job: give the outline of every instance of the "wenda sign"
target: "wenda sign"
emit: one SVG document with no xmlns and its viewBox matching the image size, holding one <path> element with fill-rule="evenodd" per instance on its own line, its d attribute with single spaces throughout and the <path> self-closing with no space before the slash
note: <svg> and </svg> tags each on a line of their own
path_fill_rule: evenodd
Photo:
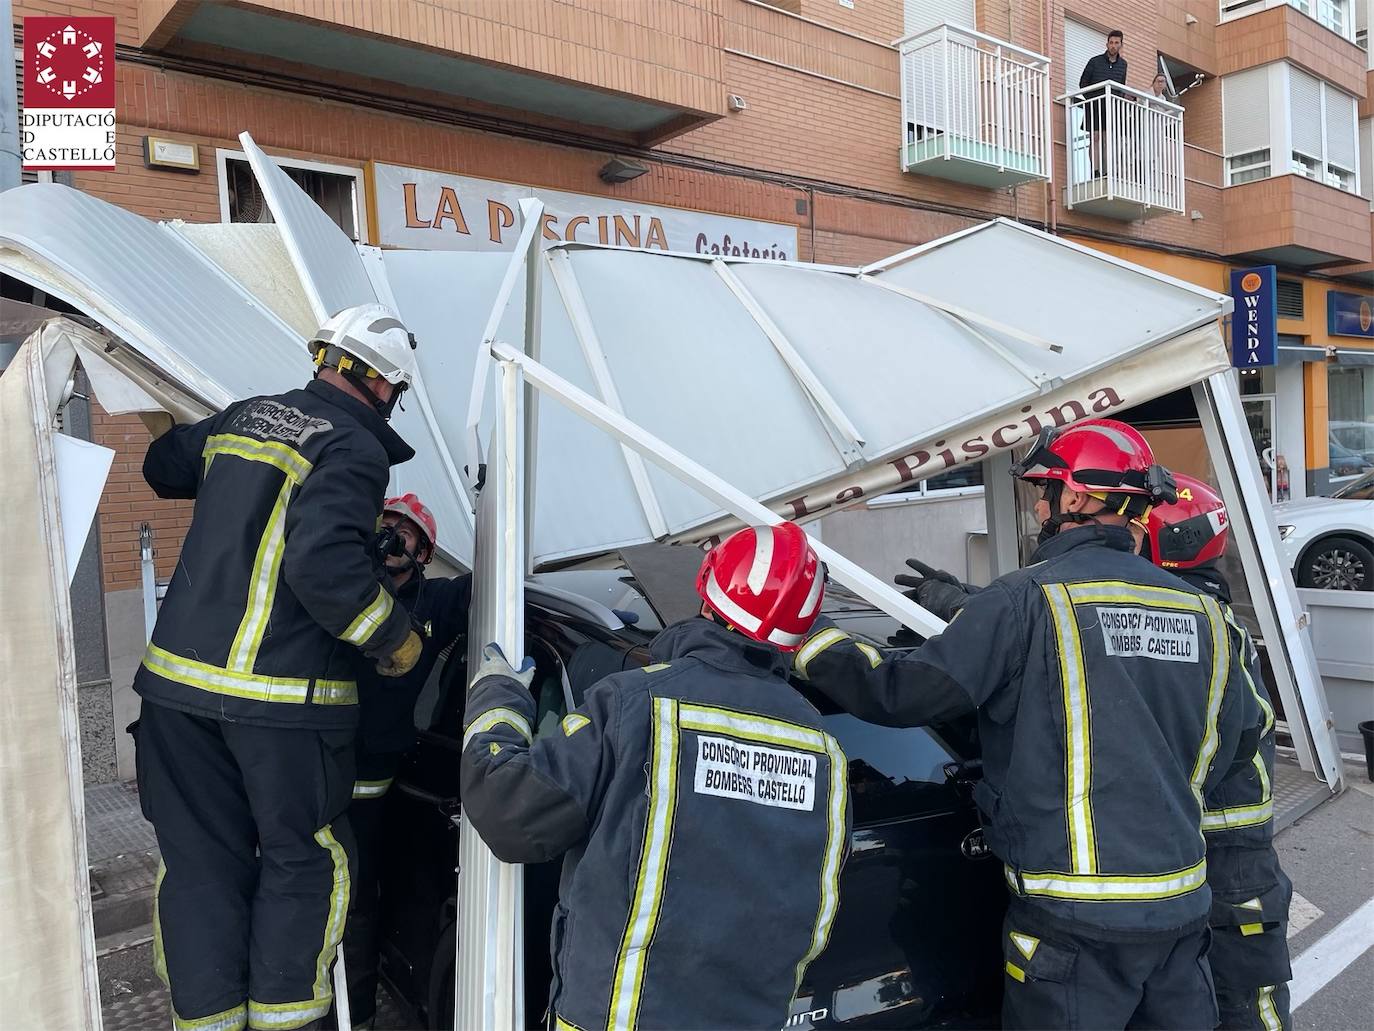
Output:
<svg viewBox="0 0 1374 1031">
<path fill-rule="evenodd" d="M 797 227 L 601 196 L 583 195 L 438 172 L 375 163 L 369 167 L 378 244 L 428 250 L 508 251 L 518 236 L 517 216 L 519 199 L 535 197 L 544 203 L 542 235 L 545 246 L 564 241 L 693 253 L 786 260 L 797 259 Z"/>
<path fill-rule="evenodd" d="M 1277 364 L 1277 319 L 1276 270 L 1274 266 L 1257 267 L 1231 271 L 1231 292 L 1235 306 L 1231 321 L 1232 364 L 1236 369 Z"/>
</svg>

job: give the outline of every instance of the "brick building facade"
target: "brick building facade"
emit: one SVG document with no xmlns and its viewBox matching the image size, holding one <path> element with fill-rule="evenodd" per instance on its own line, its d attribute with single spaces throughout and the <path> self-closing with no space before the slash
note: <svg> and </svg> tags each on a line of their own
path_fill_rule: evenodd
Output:
<svg viewBox="0 0 1374 1031">
<path fill-rule="evenodd" d="M 118 169 L 74 174 L 75 187 L 152 219 L 216 222 L 231 216 L 220 151 L 237 152 L 243 129 L 274 157 L 358 170 L 358 236 L 379 243 L 365 166 L 373 162 L 795 226 L 799 259 L 848 265 L 866 263 L 991 217 L 1014 217 L 1220 291 L 1231 266 L 1276 263 L 1309 303 L 1279 330 L 1308 345 L 1357 349 L 1371 342 L 1330 338 L 1316 316 L 1327 291 L 1371 292 L 1370 59 L 1356 42 L 1371 0 L 1342 0 L 1348 22 L 1334 28 L 1275 0 L 1253 4 L 1233 19 L 1213 0 L 713 0 L 250 0 L 230 5 L 190 0 L 14 0 L 17 41 L 26 15 L 112 15 L 118 30 Z M 996 189 L 902 170 L 899 153 L 914 126 L 903 124 L 904 59 L 894 42 L 945 18 L 986 36 L 1047 58 L 1049 173 Z M 1067 208 L 1065 184 L 1081 172 L 1083 140 L 1057 99 L 1077 87 L 1070 35 L 1123 29 L 1130 87 L 1145 94 L 1161 66 L 1173 75 L 1180 121 L 1182 205 L 1147 218 L 1109 217 L 1089 203 Z M 1247 180 L 1227 143 L 1237 111 L 1224 109 L 1225 77 L 1261 67 L 1283 68 L 1292 81 L 1321 80 L 1336 103 L 1358 103 L 1365 168 L 1352 189 L 1337 186 L 1345 139 L 1338 124 L 1319 178 L 1288 173 L 1277 152 L 1285 122 L 1270 111 L 1271 175 Z M 157 575 L 169 576 L 190 507 L 152 498 L 139 472 L 148 437 L 140 422 L 93 413 L 93 438 L 118 452 L 100 509 L 101 577 L 112 606 L 139 588 L 139 525 L 151 523 L 158 543 Z M 1310 474 L 1327 467 L 1325 373 L 1302 367 L 1303 466 Z M 143 141 L 150 135 L 198 145 L 199 168 L 191 174 L 146 166 Z M 646 168 L 632 181 L 608 185 L 597 174 L 616 155 Z M 131 668 L 112 670 L 116 693 Z M 938 89 L 959 91 L 952 76 Z"/>
</svg>

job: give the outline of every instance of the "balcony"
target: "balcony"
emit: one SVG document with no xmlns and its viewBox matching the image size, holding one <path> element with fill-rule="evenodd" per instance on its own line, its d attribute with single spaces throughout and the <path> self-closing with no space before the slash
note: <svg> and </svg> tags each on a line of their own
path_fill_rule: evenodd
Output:
<svg viewBox="0 0 1374 1031">
<path fill-rule="evenodd" d="M 1286 174 L 1225 188 L 1224 193 L 1224 237 L 1227 253 L 1251 260 L 1308 268 L 1329 268 L 1349 264 L 1363 264 L 1371 261 L 1371 219 L 1368 199 L 1295 174 Z"/>
<path fill-rule="evenodd" d="M 1129 221 L 1185 212 L 1183 125 L 1183 107 L 1110 81 L 1077 90 L 1060 97 L 1066 111 L 1067 175 L 1064 204 L 1074 212 Z"/>
<path fill-rule="evenodd" d="M 899 41 L 904 139 L 901 154 L 901 170 L 988 188 L 998 188 L 1051 177 L 1048 58 L 975 31 L 946 23 Z"/>
</svg>

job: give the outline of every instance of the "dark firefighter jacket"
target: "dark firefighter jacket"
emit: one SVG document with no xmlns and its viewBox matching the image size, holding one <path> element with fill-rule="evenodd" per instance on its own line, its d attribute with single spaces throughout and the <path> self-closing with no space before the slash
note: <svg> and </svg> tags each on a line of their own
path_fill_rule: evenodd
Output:
<svg viewBox="0 0 1374 1031">
<path fill-rule="evenodd" d="M 355 676 L 359 649 L 371 657 L 390 654 L 409 633 L 409 617 L 378 582 L 368 550 L 380 513 L 390 465 L 408 460 L 414 453 L 372 408 L 318 379 L 301 390 L 238 402 L 200 423 L 175 427 L 151 444 L 143 465 L 144 477 L 161 498 L 195 498 L 194 515 L 134 686 L 145 699 L 189 712 L 267 725 L 322 728 L 354 725 L 358 712 Z"/>
<path fill-rule="evenodd" d="M 1202 823 L 1207 845 L 1208 880 L 1213 893 L 1211 921 L 1214 927 L 1237 930 L 1251 936 L 1264 927 L 1286 924 L 1292 884 L 1283 871 L 1273 844 L 1273 813 L 1272 786 L 1275 749 L 1273 708 L 1259 669 L 1257 649 L 1230 609 L 1231 595 L 1228 582 L 1212 567 L 1175 571 L 1181 579 L 1218 599 L 1240 640 L 1246 684 L 1263 716 L 1258 748 L 1249 762 L 1236 767 L 1206 796 Z M 1285 980 L 1277 974 L 1256 984 Z M 1281 959 L 1286 965 L 1286 949 Z"/>
<path fill-rule="evenodd" d="M 449 578 L 426 578 L 418 568 L 394 593 L 397 602 L 411 615 L 412 624 L 423 639 L 421 656 L 413 669 L 401 677 L 386 677 L 376 672 L 374 664 L 364 663 L 358 674 L 360 713 L 359 737 L 362 751 L 370 753 L 390 753 L 407 751 L 415 742 L 414 708 L 418 697 L 442 652 L 460 635 L 465 633 L 471 590 L 471 577 L 466 574 Z"/>
<path fill-rule="evenodd" d="M 472 688 L 460 777 L 464 814 L 501 859 L 537 863 L 566 853 L 552 935 L 555 974 L 550 1005 L 562 1028 L 779 1028 L 806 967 L 825 945 L 837 910 L 839 873 L 846 853 L 849 823 L 846 760 L 815 709 L 787 683 L 787 657 L 702 618 L 693 618 L 667 627 L 651 646 L 655 664 L 614 674 L 597 684 L 559 729 L 529 744 L 536 704 L 518 682 L 489 676 Z"/>
<path fill-rule="evenodd" d="M 1085 934 L 1114 938 L 1170 934 L 1202 922 L 1209 910 L 1204 841 L 1200 829 L 1203 794 L 1216 788 L 1237 754 L 1248 762 L 1259 720 L 1242 670 L 1233 663 L 1232 631 L 1218 603 L 1132 553 L 1131 534 L 1119 527 L 1086 527 L 1063 531 L 1039 549 L 1032 565 L 1003 577 L 972 597 L 944 632 L 913 651 L 889 660 L 832 627 L 816 632 L 797 653 L 796 669 L 844 708 L 865 720 L 890 725 L 926 725 L 978 707 L 985 775 L 975 792 L 991 848 L 1005 863 L 1008 885 L 1049 918 Z"/>
</svg>

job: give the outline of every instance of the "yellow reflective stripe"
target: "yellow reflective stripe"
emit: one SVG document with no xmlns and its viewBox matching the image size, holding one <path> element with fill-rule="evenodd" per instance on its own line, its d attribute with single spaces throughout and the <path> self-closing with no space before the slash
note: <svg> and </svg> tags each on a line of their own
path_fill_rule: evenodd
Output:
<svg viewBox="0 0 1374 1031">
<path fill-rule="evenodd" d="M 155 880 L 153 915 L 153 965 L 155 974 L 170 991 L 170 984 L 160 919 L 160 892 L 166 873 L 165 861 L 160 859 Z"/>
<path fill-rule="evenodd" d="M 556 1014 L 554 1015 L 555 1031 L 583 1031 L 583 1029 L 569 1021 Z"/>
<path fill-rule="evenodd" d="M 294 449 L 280 442 L 259 440 L 254 438 L 235 434 L 217 434 L 208 438 L 202 454 L 208 461 L 216 454 L 232 455 L 246 460 L 266 463 L 278 469 L 297 485 L 303 482 L 313 469 L 312 463 Z"/>
<path fill-rule="evenodd" d="M 1283 1025 L 1272 997 L 1276 986 L 1262 986 L 1258 991 L 1257 1006 L 1260 1018 L 1266 1031 L 1283 1031 Z"/>
<path fill-rule="evenodd" d="M 1213 832 L 1261 825 L 1272 819 L 1273 811 L 1272 799 L 1267 799 L 1253 805 L 1205 811 L 1202 818 L 1202 828 L 1204 832 Z"/>
<path fill-rule="evenodd" d="M 875 668 L 881 664 L 883 660 L 881 654 L 873 647 L 865 643 L 855 640 L 855 645 L 868 659 L 871 667 Z"/>
<path fill-rule="evenodd" d="M 1239 928 L 1243 936 L 1251 936 L 1263 933 L 1264 928 L 1262 923 L 1253 923 L 1249 924 L 1240 925 Z"/>
<path fill-rule="evenodd" d="M 1241 651 L 1238 657 L 1241 664 L 1242 671 L 1253 697 L 1265 717 L 1261 737 L 1271 733 L 1275 724 L 1275 715 L 1271 704 L 1259 690 L 1251 673 L 1251 657 L 1258 654 L 1248 632 L 1236 619 L 1230 607 L 1222 606 L 1222 612 L 1227 624 L 1236 630 L 1241 638 Z"/>
<path fill-rule="evenodd" d="M 643 673 L 654 673 L 671 667 L 669 663 L 655 663 L 640 668 Z"/>
<path fill-rule="evenodd" d="M 1095 603 L 1116 603 L 1173 608 L 1197 612 L 1203 611 L 1203 597 L 1190 592 L 1146 585 L 1133 584 L 1122 581 L 1100 581 L 1065 585 L 1074 604 Z"/>
<path fill-rule="evenodd" d="M 293 485 L 291 478 L 286 478 L 271 512 L 257 551 L 250 578 L 248 602 L 241 622 L 230 650 L 229 668 L 241 671 L 252 671 L 272 609 L 283 554 L 286 513 Z"/>
<path fill-rule="evenodd" d="M 164 678 L 209 692 L 253 700 L 281 703 L 304 704 L 309 698 L 310 681 L 306 679 L 273 677 L 227 669 L 176 655 L 150 642 L 142 664 L 152 672 Z M 357 704 L 356 682 L 351 681 L 317 681 L 314 700 L 318 704 Z"/>
<path fill-rule="evenodd" d="M 289 1031 L 307 1024 L 328 1012 L 332 1001 L 332 996 L 288 1003 L 258 1003 L 251 999 L 248 1003 L 248 1020 L 250 1028 L 276 1031 Z"/>
<path fill-rule="evenodd" d="M 1021 872 L 1019 879 L 1013 868 L 1005 867 L 1006 878 L 1011 887 L 1028 895 L 1083 901 L 1144 901 L 1170 898 L 1187 894 L 1201 887 L 1206 881 L 1206 864 L 1204 860 L 1184 870 L 1152 875 L 1098 875 L 1088 876 L 1054 872 Z"/>
<path fill-rule="evenodd" d="M 328 851 L 333 865 L 332 887 L 330 897 L 330 904 L 324 928 L 322 945 L 317 961 L 313 1003 L 324 1002 L 326 1011 L 331 997 L 330 965 L 343 934 L 350 893 L 350 877 L 347 856 L 344 849 L 334 836 L 331 825 L 327 824 L 313 835 L 315 842 Z"/>
<path fill-rule="evenodd" d="M 242 1003 L 230 1009 L 210 1016 L 188 1019 L 182 1018 L 173 1011 L 173 1024 L 175 1031 L 241 1031 L 247 1024 L 247 1007 Z"/>
<path fill-rule="evenodd" d="M 820 877 L 820 891 L 817 917 L 809 949 L 796 968 L 794 987 L 794 997 L 808 967 L 826 946 L 830 936 L 838 906 L 839 878 L 845 840 L 846 813 L 848 802 L 848 778 L 847 761 L 837 741 L 830 734 L 824 734 L 825 749 L 830 765 L 830 786 L 827 807 L 827 837 Z"/>
<path fill-rule="evenodd" d="M 1082 645 L 1070 590 L 1059 584 L 1042 585 L 1048 604 L 1055 630 L 1062 688 L 1066 738 L 1065 745 L 1066 811 L 1070 865 L 1074 874 L 1094 874 L 1097 870 L 1094 823 L 1091 805 L 1091 713 Z"/>
<path fill-rule="evenodd" d="M 668 868 L 677 797 L 678 763 L 678 704 L 676 700 L 655 698 L 654 702 L 649 800 L 640 860 L 628 920 L 622 936 L 613 978 L 608 1025 L 618 1029 L 634 1029 L 637 1025 L 641 993 L 648 951 L 658 921 Z"/>
<path fill-rule="evenodd" d="M 1013 931 L 1008 934 L 1010 939 L 1027 961 L 1032 960 L 1040 942 L 1040 938 L 1019 932 Z"/>
<path fill-rule="evenodd" d="M 1252 757 L 1252 763 L 1261 782 L 1261 800 L 1268 800 L 1272 798 L 1271 784 L 1264 758 L 1258 750 Z"/>
<path fill-rule="evenodd" d="M 849 635 L 837 628 L 828 627 L 808 639 L 797 652 L 794 661 L 794 669 L 798 675 L 805 677 L 808 665 L 823 651 L 841 641 L 850 640 Z"/>
<path fill-rule="evenodd" d="M 514 710 L 502 706 L 485 711 L 479 715 L 467 726 L 461 746 L 465 749 L 472 738 L 478 734 L 485 733 L 502 724 L 510 726 L 518 732 L 527 743 L 532 743 L 532 733 L 527 718 Z"/>
<path fill-rule="evenodd" d="M 566 737 L 570 737 L 579 730 L 590 724 L 590 719 L 584 715 L 575 713 L 570 713 L 561 720 L 561 726 Z"/>
<path fill-rule="evenodd" d="M 393 782 L 394 778 L 387 778 L 380 780 L 357 780 L 353 783 L 352 794 L 352 799 L 364 799 L 379 798 L 384 796 Z"/>
<path fill-rule="evenodd" d="M 1217 602 L 1210 597 L 1200 597 L 1212 634 L 1212 666 L 1203 736 L 1190 780 L 1200 816 L 1204 813 L 1203 785 L 1210 768 L 1211 761 L 1219 745 L 1218 721 L 1225 687 L 1229 679 L 1231 655 L 1226 625 Z"/>
<path fill-rule="evenodd" d="M 1026 976 L 1024 970 L 1007 960 L 1005 967 L 1007 974 L 1020 983 L 1024 983 Z"/>
<path fill-rule="evenodd" d="M 392 596 L 383 587 L 379 586 L 377 597 L 363 611 L 358 614 L 340 636 L 343 641 L 362 647 L 386 621 L 392 612 L 393 606 Z"/>
<path fill-rule="evenodd" d="M 827 751 L 827 735 L 811 728 L 766 716 L 714 707 L 697 705 L 683 702 L 680 707 L 680 727 L 696 731 L 720 732 L 744 739 L 761 743 L 798 747 L 819 753 Z"/>
</svg>

